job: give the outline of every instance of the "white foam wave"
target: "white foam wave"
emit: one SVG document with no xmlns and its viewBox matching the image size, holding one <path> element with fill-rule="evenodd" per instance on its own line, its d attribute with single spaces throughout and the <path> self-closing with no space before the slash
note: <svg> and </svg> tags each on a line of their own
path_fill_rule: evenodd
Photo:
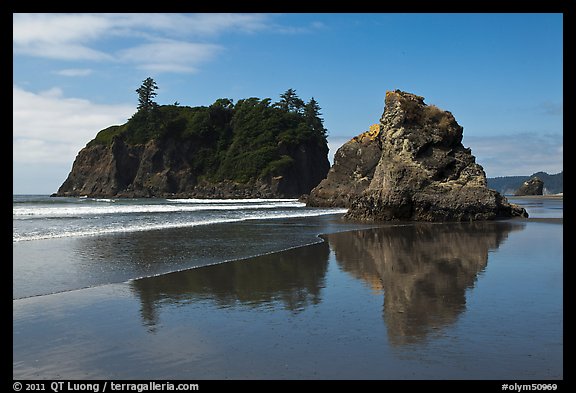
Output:
<svg viewBox="0 0 576 393">
<path fill-rule="evenodd" d="M 167 199 L 167 201 L 178 203 L 184 203 L 207 204 L 227 204 L 250 203 L 256 203 L 254 204 L 263 203 L 277 202 L 282 203 L 295 203 L 293 202 L 301 203 L 296 199 Z"/>
<path fill-rule="evenodd" d="M 13 207 L 13 219 L 42 217 L 45 218 L 70 217 L 80 217 L 94 215 L 123 214 L 164 213 L 191 212 L 215 210 L 215 211 L 236 210 L 272 209 L 281 208 L 302 208 L 306 204 L 296 201 L 285 201 L 264 203 L 266 202 L 243 204 L 239 203 L 233 204 L 227 202 L 223 204 L 194 204 L 188 203 L 166 204 L 128 205 L 101 205 L 79 206 L 56 206 L 47 208 L 25 207 Z"/>
<path fill-rule="evenodd" d="M 207 220 L 202 220 L 186 222 L 167 222 L 161 223 L 131 224 L 122 226 L 63 231 L 61 232 L 13 234 L 13 242 L 79 237 L 94 236 L 121 233 L 137 232 L 155 230 L 191 227 L 214 224 L 236 222 L 252 220 L 283 219 L 288 218 L 293 218 L 312 217 L 331 214 L 344 214 L 348 209 L 341 209 L 333 208 L 331 209 L 321 209 L 289 211 L 272 211 L 259 213 L 240 217 L 230 218 L 220 217 Z"/>
</svg>

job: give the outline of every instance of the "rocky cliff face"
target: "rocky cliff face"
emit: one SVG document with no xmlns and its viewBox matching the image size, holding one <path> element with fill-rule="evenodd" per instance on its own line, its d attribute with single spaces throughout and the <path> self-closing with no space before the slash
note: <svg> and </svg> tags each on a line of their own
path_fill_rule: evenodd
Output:
<svg viewBox="0 0 576 393">
<path fill-rule="evenodd" d="M 358 195 L 349 195 L 350 209 L 344 218 L 365 221 L 411 220 L 430 221 L 454 221 L 487 220 L 504 217 L 527 216 L 525 210 L 508 202 L 501 194 L 487 188 L 486 177 L 482 167 L 476 163 L 470 149 L 461 144 L 463 130 L 451 113 L 424 103 L 425 98 L 398 90 L 386 92 L 385 109 L 380 121 L 378 140 L 382 152 L 368 186 Z M 313 196 L 318 190 L 312 190 Z"/>
<path fill-rule="evenodd" d="M 322 180 L 311 192 L 307 200 L 308 206 L 323 207 L 349 207 L 352 200 L 358 196 L 369 186 L 382 153 L 380 134 L 381 128 L 380 124 L 375 124 L 367 131 L 353 138 L 338 149 L 334 157 L 334 164 L 330 169 L 326 179 Z"/>
<path fill-rule="evenodd" d="M 326 174 L 328 170 L 327 149 L 315 143 L 303 143 L 282 149 L 282 153 L 293 160 L 293 165 L 286 166 L 279 175 L 252 179 L 244 183 L 227 180 L 216 182 L 205 181 L 199 175 L 193 155 L 190 154 L 192 142 L 169 140 L 151 140 L 145 144 L 129 145 L 120 138 L 116 138 L 109 146 L 99 145 L 87 146 L 79 152 L 68 177 L 55 195 L 62 196 L 121 197 L 224 198 L 296 198 L 309 192 Z"/>
<path fill-rule="evenodd" d="M 533 177 L 523 183 L 518 189 L 515 193 L 516 196 L 533 195 L 543 195 L 544 182 L 537 177 Z"/>
</svg>

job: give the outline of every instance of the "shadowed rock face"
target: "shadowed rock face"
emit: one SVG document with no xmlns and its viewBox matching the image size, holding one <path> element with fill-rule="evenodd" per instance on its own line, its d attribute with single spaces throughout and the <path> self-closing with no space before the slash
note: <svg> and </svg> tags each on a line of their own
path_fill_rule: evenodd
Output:
<svg viewBox="0 0 576 393">
<path fill-rule="evenodd" d="M 543 195 L 543 191 L 544 183 L 542 180 L 537 177 L 533 177 L 523 183 L 515 193 L 516 196 L 535 195 Z"/>
<path fill-rule="evenodd" d="M 375 124 L 367 131 L 353 138 L 338 149 L 334 157 L 334 164 L 330 169 L 326 178 L 312 190 L 307 200 L 308 206 L 321 207 L 348 207 L 353 199 L 359 195 L 369 186 L 382 153 L 380 138 L 380 124 Z"/>
<path fill-rule="evenodd" d="M 418 223 L 327 235 L 327 239 L 340 267 L 353 276 L 363 280 L 376 291 L 384 294 L 383 316 L 391 344 L 400 345 L 419 342 L 453 323 L 466 308 L 466 290 L 474 287 L 478 274 L 486 268 L 490 250 L 497 249 L 513 230 L 521 230 L 524 225 L 501 221 L 487 222 L 434 224 L 430 223 Z"/>
<path fill-rule="evenodd" d="M 458 124 L 451 113 L 425 104 L 423 97 L 397 90 L 386 92 L 385 110 L 380 121 L 379 141 L 382 153 L 369 185 L 357 198 L 349 198 L 352 202 L 345 218 L 364 221 L 412 220 L 423 221 L 474 221 L 519 216 L 528 217 L 524 209 L 510 203 L 496 191 L 488 189 L 485 174 L 482 167 L 476 163 L 470 149 L 461 145 L 463 128 Z"/>
<path fill-rule="evenodd" d="M 145 144 L 131 145 L 117 138 L 108 146 L 97 145 L 84 147 L 78 154 L 69 175 L 54 196 L 127 197 L 131 198 L 154 197 L 205 198 L 295 198 L 307 193 L 324 178 L 329 168 L 327 156 L 328 148 L 312 142 L 304 142 L 292 147 L 279 146 L 280 152 L 294 160 L 294 165 L 287 167 L 281 175 L 264 178 L 255 178 L 246 183 L 239 183 L 231 181 L 211 182 L 203 180 L 200 171 L 193 169 L 196 163 L 193 151 L 194 147 L 191 141 L 161 140 L 152 140 Z"/>
</svg>

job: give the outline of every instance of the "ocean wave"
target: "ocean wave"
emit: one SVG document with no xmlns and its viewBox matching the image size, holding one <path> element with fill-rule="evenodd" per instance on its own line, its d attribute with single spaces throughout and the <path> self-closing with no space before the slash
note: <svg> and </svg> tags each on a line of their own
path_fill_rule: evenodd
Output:
<svg viewBox="0 0 576 393">
<path fill-rule="evenodd" d="M 39 208 L 35 207 L 13 207 L 13 219 L 40 218 L 77 217 L 98 215 L 121 214 L 166 213 L 189 212 L 205 211 L 246 210 L 288 208 L 300 208 L 305 207 L 305 204 L 297 201 L 298 200 L 277 202 L 272 201 L 268 202 L 260 200 L 259 203 L 251 202 L 243 204 L 237 201 L 235 204 L 229 202 L 221 203 L 198 203 L 152 204 L 141 205 L 133 204 L 129 204 L 77 206 L 59 206 Z"/>
<path fill-rule="evenodd" d="M 296 199 L 258 199 L 253 198 L 249 199 L 165 199 L 170 202 L 181 203 L 209 204 L 227 204 L 250 203 L 256 203 L 254 204 L 263 203 L 277 202 L 282 203 L 301 203 Z"/>
<path fill-rule="evenodd" d="M 54 239 L 106 235 L 111 234 L 124 233 L 192 227 L 206 225 L 256 220 L 280 219 L 310 217 L 333 214 L 344 214 L 348 209 L 331 208 L 329 209 L 300 209 L 296 211 L 271 211 L 236 217 L 219 217 L 195 221 L 171 222 L 136 224 L 129 224 L 123 223 L 122 225 L 105 227 L 77 229 L 77 228 L 57 232 L 51 231 L 40 233 L 13 233 L 13 242 Z"/>
</svg>

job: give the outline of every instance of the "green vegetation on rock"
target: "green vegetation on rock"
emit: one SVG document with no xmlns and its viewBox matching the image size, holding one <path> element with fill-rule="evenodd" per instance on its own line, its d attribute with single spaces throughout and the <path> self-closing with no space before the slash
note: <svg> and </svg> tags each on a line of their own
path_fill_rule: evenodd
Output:
<svg viewBox="0 0 576 393">
<path fill-rule="evenodd" d="M 291 153 L 303 143 L 327 146 L 327 135 L 320 114 L 320 108 L 314 97 L 306 104 L 297 96 L 295 90 L 289 89 L 277 103 L 272 103 L 270 98 L 261 99 L 253 97 L 239 100 L 235 104 L 231 99 L 223 98 L 216 100 L 212 105 L 195 107 L 172 105 L 141 105 L 138 110 L 125 124 L 112 126 L 100 131 L 94 139 L 88 143 L 87 147 L 99 145 L 110 146 L 117 139 L 130 146 L 145 145 L 149 142 L 165 143 L 169 141 L 188 146 L 186 155 L 190 166 L 198 177 L 210 181 L 230 180 L 241 184 L 257 178 L 273 177 L 284 172 L 296 163 Z"/>
</svg>

